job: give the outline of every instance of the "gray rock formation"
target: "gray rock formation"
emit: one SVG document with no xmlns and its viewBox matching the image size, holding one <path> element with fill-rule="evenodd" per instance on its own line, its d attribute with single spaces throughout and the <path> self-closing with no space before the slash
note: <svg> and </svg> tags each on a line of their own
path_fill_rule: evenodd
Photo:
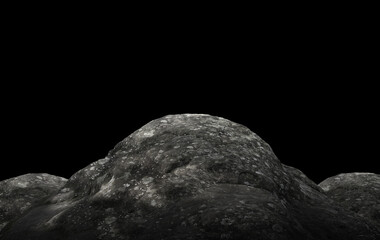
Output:
<svg viewBox="0 0 380 240">
<path fill-rule="evenodd" d="M 369 173 L 344 173 L 327 179 L 320 183 L 319 185 L 327 194 L 333 200 L 345 208 L 356 213 L 362 217 L 366 217 L 380 228 L 380 175 Z"/>
<path fill-rule="evenodd" d="M 336 203 L 318 186 L 297 169 L 281 164 L 267 143 L 242 125 L 214 116 L 195 114 L 184 114 L 167 116 L 148 123 L 115 146 L 106 157 L 77 172 L 67 182 L 56 194 L 52 194 L 45 203 L 36 205 L 20 216 L 16 216 L 0 234 L 1 240 L 22 239 L 27 240 L 124 239 L 276 239 L 291 240 L 358 239 L 375 239 L 380 237 L 379 228 L 367 218 Z"/>
<path fill-rule="evenodd" d="M 58 192 L 58 191 L 67 181 L 67 179 L 46 174 L 27 174 L 21 176 L 5 180 L 0 182 L 0 232 L 11 220 L 20 216 L 30 208 L 39 204 L 41 204 L 50 196 Z"/>
</svg>

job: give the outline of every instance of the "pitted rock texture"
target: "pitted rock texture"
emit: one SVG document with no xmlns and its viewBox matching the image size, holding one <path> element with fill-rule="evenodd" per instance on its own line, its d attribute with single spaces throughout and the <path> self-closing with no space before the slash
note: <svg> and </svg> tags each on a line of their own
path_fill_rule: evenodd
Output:
<svg viewBox="0 0 380 240">
<path fill-rule="evenodd" d="M 367 217 L 380 228 L 380 175 L 371 173 L 345 173 L 326 179 L 318 185 L 327 193 L 327 195 L 331 198 L 344 207 L 358 214 L 363 217 Z"/>
<path fill-rule="evenodd" d="M 56 193 L 67 181 L 66 179 L 47 174 L 27 174 L 21 176 L 5 180 L 0 182 L 0 231 L 13 219 L 19 216 L 35 205 L 40 204 L 50 196 Z"/>
<path fill-rule="evenodd" d="M 268 144 L 244 126 L 219 117 L 200 114 L 183 114 L 171 115 L 150 122 L 116 145 L 105 158 L 93 163 L 73 175 L 57 194 L 51 196 L 45 204 L 36 206 L 20 217 L 16 218 L 4 231 L 0 232 L 0 239 L 42 239 L 72 240 L 101 239 L 284 239 L 292 239 L 375 239 L 380 236 L 379 229 L 365 218 L 337 204 L 325 194 L 323 190 L 297 169 L 281 164 Z"/>
</svg>

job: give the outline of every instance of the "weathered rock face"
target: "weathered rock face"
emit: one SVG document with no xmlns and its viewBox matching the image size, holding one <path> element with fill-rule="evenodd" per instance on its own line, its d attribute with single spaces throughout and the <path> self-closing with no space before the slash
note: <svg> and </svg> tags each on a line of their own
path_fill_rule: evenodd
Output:
<svg viewBox="0 0 380 240">
<path fill-rule="evenodd" d="M 144 126 L 119 143 L 107 156 L 74 174 L 60 191 L 50 197 L 47 203 L 34 207 L 20 217 L 16 218 L 0 235 L 0 239 L 71 239 L 270 239 L 374 239 L 380 236 L 379 229 L 365 218 L 336 204 L 325 194 L 323 190 L 298 170 L 281 164 L 272 151 L 269 145 L 245 127 L 222 118 L 206 115 L 185 114 L 167 116 L 153 121 Z"/>
<path fill-rule="evenodd" d="M 46 174 L 28 174 L 5 180 L 0 182 L 0 231 L 7 225 L 9 221 L 16 218 L 33 206 L 40 204 L 50 196 L 56 193 L 67 181 L 67 179 Z"/>
<path fill-rule="evenodd" d="M 369 173 L 344 173 L 327 179 L 320 183 L 319 185 L 327 194 L 333 200 L 345 208 L 369 219 L 380 228 L 380 175 Z"/>
</svg>

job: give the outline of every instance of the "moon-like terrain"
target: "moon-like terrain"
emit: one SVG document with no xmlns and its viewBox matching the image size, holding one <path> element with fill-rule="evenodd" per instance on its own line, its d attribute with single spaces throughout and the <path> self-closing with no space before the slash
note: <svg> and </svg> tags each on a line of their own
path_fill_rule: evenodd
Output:
<svg viewBox="0 0 380 240">
<path fill-rule="evenodd" d="M 244 126 L 222 118 L 203 114 L 182 114 L 166 116 L 152 121 L 136 131 L 116 145 L 105 157 L 80 170 L 68 179 L 45 174 L 27 174 L 0 182 L 0 240 L 92 240 L 96 239 L 111 240 L 185 239 L 192 240 L 220 239 L 301 240 L 329 240 L 334 239 L 369 240 L 380 239 L 380 176 L 373 173 L 348 173 L 329 178 L 318 185 L 296 168 L 282 164 L 273 152 L 270 146 L 257 135 Z"/>
</svg>

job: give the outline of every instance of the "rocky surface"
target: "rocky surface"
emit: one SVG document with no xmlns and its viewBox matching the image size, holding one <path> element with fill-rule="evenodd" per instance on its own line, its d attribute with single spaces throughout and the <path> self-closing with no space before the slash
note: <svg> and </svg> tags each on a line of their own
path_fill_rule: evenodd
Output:
<svg viewBox="0 0 380 240">
<path fill-rule="evenodd" d="M 56 193 L 67 181 L 66 179 L 47 174 L 27 174 L 21 176 L 5 180 L 0 182 L 0 231 L 13 219 L 18 217 L 32 207 L 42 203 L 50 196 Z"/>
<path fill-rule="evenodd" d="M 312 240 L 335 239 L 377 239 L 380 235 L 378 227 L 367 218 L 336 203 L 318 186 L 297 169 L 281 164 L 268 144 L 244 126 L 218 117 L 196 114 L 168 115 L 148 123 L 115 146 L 104 159 L 95 162 L 74 174 L 56 194 L 52 194 L 45 203 L 36 205 L 22 215 L 13 219 L 0 233 L 0 239 L 81 240 L 92 239 L 279 239 L 308 239 Z"/>
<path fill-rule="evenodd" d="M 380 228 L 380 175 L 371 173 L 344 173 L 327 179 L 320 183 L 319 185 L 327 194 L 333 200 L 345 208 L 356 213 L 361 216 L 369 219 Z"/>
</svg>

